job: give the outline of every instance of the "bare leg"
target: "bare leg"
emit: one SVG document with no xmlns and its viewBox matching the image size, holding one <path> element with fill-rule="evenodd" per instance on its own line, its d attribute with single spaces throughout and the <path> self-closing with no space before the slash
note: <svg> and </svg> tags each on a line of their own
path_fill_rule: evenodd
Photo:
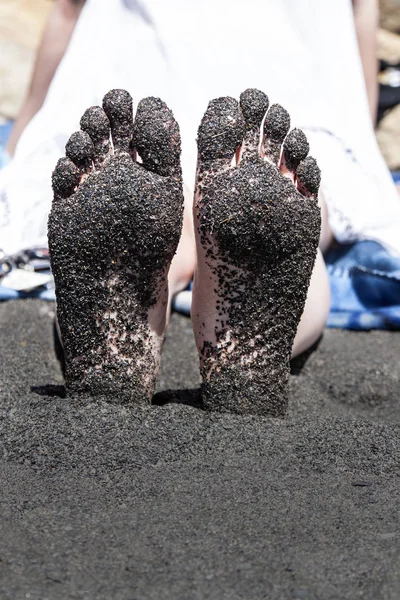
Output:
<svg viewBox="0 0 400 600">
<path fill-rule="evenodd" d="M 306 350 L 319 339 L 323 332 L 328 317 L 330 305 L 330 292 L 329 281 L 323 257 L 323 253 L 327 251 L 333 242 L 333 235 L 329 225 L 327 208 L 325 203 L 320 196 L 319 203 L 321 210 L 321 230 L 319 247 L 313 271 L 311 278 L 304 310 L 299 324 L 297 330 L 292 349 L 292 357 L 297 356 Z"/>
<path fill-rule="evenodd" d="M 169 298 L 168 313 L 170 313 L 172 300 L 175 295 L 189 284 L 193 276 L 196 262 L 196 254 L 194 234 L 192 208 L 193 196 L 188 187 L 184 183 L 184 209 L 182 233 L 177 250 L 170 267 L 168 279 L 169 287 Z"/>
<path fill-rule="evenodd" d="M 330 298 L 329 280 L 321 250 L 319 248 L 311 278 L 303 313 L 298 326 L 292 349 L 292 358 L 302 353 L 312 346 L 321 336 L 325 327 L 329 312 Z"/>
</svg>

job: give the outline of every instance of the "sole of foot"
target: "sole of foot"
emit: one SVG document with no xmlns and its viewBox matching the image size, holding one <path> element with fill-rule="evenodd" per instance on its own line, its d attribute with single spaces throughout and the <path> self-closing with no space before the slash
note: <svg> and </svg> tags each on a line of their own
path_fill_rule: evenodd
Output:
<svg viewBox="0 0 400 600">
<path fill-rule="evenodd" d="M 307 156 L 309 148 L 306 137 L 300 129 L 290 130 L 290 116 L 280 105 L 269 106 L 268 96 L 257 90 L 247 90 L 241 95 L 240 102 L 228 97 L 211 101 L 199 127 L 198 138 L 198 168 L 194 207 L 194 215 L 198 262 L 195 275 L 192 312 L 193 327 L 200 356 L 203 401 L 206 409 L 276 416 L 283 416 L 287 410 L 288 396 L 289 363 L 293 341 L 304 306 L 317 250 L 321 223 L 317 197 L 320 180 L 320 172 L 315 160 Z"/>
<path fill-rule="evenodd" d="M 140 102 L 134 119 L 131 96 L 125 90 L 112 90 L 103 98 L 103 106 L 90 107 L 81 118 L 81 131 L 72 134 L 66 146 L 66 157 L 59 160 L 52 176 L 54 198 L 48 224 L 48 237 L 52 269 L 56 285 L 57 313 L 66 360 L 66 386 L 68 391 L 103 396 L 118 402 L 150 402 L 159 368 L 161 347 L 165 328 L 168 292 L 167 274 L 178 244 L 182 226 L 183 198 L 180 158 L 180 135 L 177 123 L 165 103 L 156 98 L 146 98 Z"/>
</svg>

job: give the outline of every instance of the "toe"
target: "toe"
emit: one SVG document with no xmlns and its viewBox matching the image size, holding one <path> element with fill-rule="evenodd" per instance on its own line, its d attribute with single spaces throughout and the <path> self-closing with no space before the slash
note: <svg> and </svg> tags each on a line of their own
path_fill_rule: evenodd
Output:
<svg viewBox="0 0 400 600">
<path fill-rule="evenodd" d="M 89 135 L 93 143 L 94 151 L 93 161 L 96 166 L 100 166 L 109 153 L 110 151 L 110 123 L 103 109 L 98 106 L 93 106 L 86 110 L 81 119 L 80 124 L 82 131 Z"/>
<path fill-rule="evenodd" d="M 266 158 L 278 166 L 279 163 L 282 144 L 290 128 L 290 117 L 288 112 L 283 107 L 278 104 L 273 104 L 268 111 L 264 123 L 264 150 Z"/>
<path fill-rule="evenodd" d="M 268 95 L 256 89 L 248 89 L 240 95 L 240 105 L 244 119 L 246 128 L 246 132 L 243 145 L 243 158 L 258 157 L 259 153 L 258 149 L 260 141 L 260 130 L 262 121 L 268 109 L 269 103 Z"/>
<path fill-rule="evenodd" d="M 220 161 L 221 168 L 229 165 L 238 148 L 243 142 L 246 129 L 244 119 L 238 103 L 234 98 L 228 97 L 216 98 L 210 102 L 201 122 L 198 132 L 198 153 L 200 169 L 208 169 L 211 161 Z"/>
<path fill-rule="evenodd" d="M 297 185 L 299 192 L 308 197 L 317 197 L 321 179 L 321 172 L 315 159 L 309 156 L 301 162 L 296 171 Z"/>
<path fill-rule="evenodd" d="M 94 145 L 89 135 L 81 130 L 71 135 L 65 147 L 66 155 L 80 170 L 84 172 L 90 169 L 93 161 L 94 151 Z"/>
<path fill-rule="evenodd" d="M 136 114 L 133 130 L 133 145 L 142 159 L 144 168 L 164 176 L 181 176 L 180 158 L 181 150 L 181 141 L 179 127 L 171 111 L 163 101 L 158 98 L 149 97 L 140 101 Z"/>
<path fill-rule="evenodd" d="M 287 136 L 283 145 L 283 150 L 280 168 L 284 172 L 289 171 L 290 173 L 294 173 L 301 161 L 307 157 L 309 150 L 309 144 L 306 136 L 302 130 L 298 129 L 293 129 Z"/>
<path fill-rule="evenodd" d="M 268 96 L 262 91 L 255 89 L 248 89 L 240 95 L 240 105 L 246 125 L 246 130 L 257 128 L 259 129 L 262 121 L 268 109 L 269 103 Z"/>
<path fill-rule="evenodd" d="M 52 186 L 56 198 L 67 198 L 73 194 L 80 181 L 81 173 L 77 166 L 68 158 L 61 158 L 57 163 L 52 175 Z"/>
<path fill-rule="evenodd" d="M 115 151 L 122 151 L 129 152 L 132 137 L 133 121 L 133 105 L 132 98 L 126 90 L 119 89 L 109 91 L 103 98 L 103 108 L 109 120 L 111 127 L 111 133 Z"/>
</svg>

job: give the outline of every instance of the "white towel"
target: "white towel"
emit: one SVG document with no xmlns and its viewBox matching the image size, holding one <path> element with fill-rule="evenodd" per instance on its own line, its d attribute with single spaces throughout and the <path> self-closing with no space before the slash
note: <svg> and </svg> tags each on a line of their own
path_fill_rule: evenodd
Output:
<svg viewBox="0 0 400 600">
<path fill-rule="evenodd" d="M 72 132 L 78 129 L 80 116 L 88 106 L 101 103 L 102 97 L 109 89 L 119 87 L 128 89 L 136 102 L 147 95 L 160 96 L 173 110 L 181 129 L 183 153 L 182 160 L 185 182 L 193 188 L 196 159 L 196 131 L 209 99 L 223 95 L 238 97 L 247 87 L 256 87 L 268 93 L 271 102 L 281 102 L 291 113 L 293 126 L 303 127 L 310 138 L 312 154 L 319 160 L 323 176 L 323 192 L 328 204 L 331 225 L 336 238 L 342 242 L 368 238 L 375 239 L 400 255 L 400 200 L 377 146 L 371 124 L 352 17 L 351 0 L 245 0 L 87 0 L 67 51 L 56 73 L 44 105 L 22 135 L 12 163 L 0 173 L 0 248 L 12 252 L 28 246 L 46 243 L 47 216 L 51 201 L 50 177 L 57 159 L 63 155 L 65 143 Z"/>
</svg>

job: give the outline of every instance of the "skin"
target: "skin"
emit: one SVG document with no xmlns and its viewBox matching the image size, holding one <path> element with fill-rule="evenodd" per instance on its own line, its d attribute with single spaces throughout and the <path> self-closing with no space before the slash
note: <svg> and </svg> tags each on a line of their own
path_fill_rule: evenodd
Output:
<svg viewBox="0 0 400 600">
<path fill-rule="evenodd" d="M 66 157 L 59 160 L 52 176 L 54 199 L 48 222 L 48 236 L 51 261 L 56 287 L 58 320 L 62 336 L 66 360 L 66 384 L 69 391 L 84 391 L 141 402 L 151 399 L 159 367 L 162 341 L 166 325 L 167 285 L 166 274 L 178 244 L 182 225 L 183 203 L 179 128 L 171 112 L 160 99 L 149 98 L 141 101 L 136 112 L 136 120 L 132 120 L 132 98 L 125 90 L 112 90 L 103 98 L 103 107 L 90 107 L 81 118 L 82 130 L 72 134 L 66 146 Z M 131 139 L 143 162 L 139 165 L 134 162 L 130 153 Z M 111 129 L 113 148 L 107 146 Z"/>
<path fill-rule="evenodd" d="M 274 104 L 266 115 L 262 136 L 259 129 L 269 102 L 265 93 L 251 88 L 241 93 L 240 102 L 228 96 L 211 101 L 198 130 L 199 159 L 194 210 L 197 253 L 197 266 L 193 296 L 192 320 L 200 357 L 204 404 L 206 409 L 283 416 L 287 408 L 290 351 L 306 298 L 319 240 L 321 218 L 317 198 L 321 175 L 315 159 L 308 156 L 309 145 L 304 133 L 296 128 L 289 133 L 290 117 L 285 109 Z M 179 241 L 183 214 L 183 199 L 179 127 L 167 106 L 158 98 L 145 98 L 139 104 L 133 120 L 131 96 L 124 90 L 110 90 L 99 107 L 88 108 L 80 120 L 81 131 L 73 132 L 65 147 L 66 157 L 59 159 L 52 177 L 54 197 L 49 219 L 48 234 L 51 263 L 56 286 L 57 312 L 66 358 L 65 384 L 70 393 L 88 392 L 125 402 L 149 403 L 153 393 L 160 360 L 167 309 L 167 272 Z M 283 143 L 282 159 L 276 150 Z M 236 154 L 238 166 L 230 166 Z M 138 154 L 141 165 L 133 160 Z"/>
<path fill-rule="evenodd" d="M 17 119 L 6 149 L 12 155 L 22 131 L 43 104 L 52 79 L 68 45 L 85 0 L 56 0 L 54 7 L 44 32 L 37 56 L 36 63 L 26 101 Z M 323 331 L 329 309 L 329 284 L 322 253 L 328 249 L 333 239 L 332 233 L 329 227 L 326 206 L 321 198 L 322 223 L 320 247 L 311 280 L 306 304 L 293 347 L 293 355 L 299 354 L 316 341 Z M 378 0 L 353 0 L 355 24 L 371 112 L 371 120 L 375 121 L 377 98 L 375 43 L 375 32 L 378 14 Z M 194 241 L 191 201 L 193 194 L 186 187 L 185 192 L 185 207 L 183 231 L 176 255 L 171 265 L 169 276 L 169 307 L 173 296 L 188 284 L 196 267 L 196 253 Z"/>
<path fill-rule="evenodd" d="M 379 21 L 379 5 L 378 0 L 353 0 L 353 7 L 356 33 L 364 75 L 372 123 L 375 127 L 377 114 L 378 96 L 377 76 L 378 70 L 378 63 L 376 55 L 376 33 Z"/>
<path fill-rule="evenodd" d="M 33 73 L 27 96 L 24 104 L 17 119 L 5 149 L 12 157 L 20 136 L 27 125 L 43 105 L 50 85 L 58 66 L 63 58 L 81 11 L 86 0 L 57 0 L 47 22 L 37 54 Z"/>
</svg>

